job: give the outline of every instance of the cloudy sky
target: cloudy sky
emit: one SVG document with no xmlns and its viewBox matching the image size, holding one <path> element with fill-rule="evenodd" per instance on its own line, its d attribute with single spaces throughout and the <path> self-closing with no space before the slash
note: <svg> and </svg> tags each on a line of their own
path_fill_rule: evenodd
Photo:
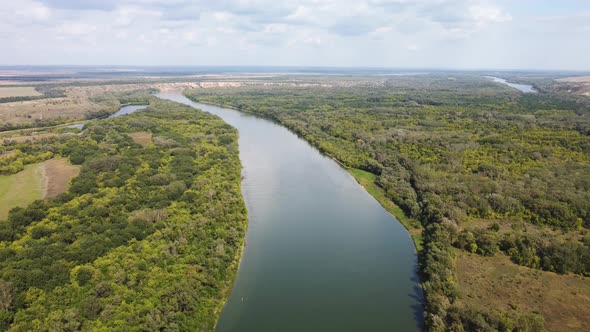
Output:
<svg viewBox="0 0 590 332">
<path fill-rule="evenodd" d="M 590 69 L 590 1 L 586 0 L 282 0 L 0 0 L 0 65 L 28 64 L 121 65 L 269 65 L 292 66 L 344 66 L 416 68 L 497 69 Z"/>
</svg>

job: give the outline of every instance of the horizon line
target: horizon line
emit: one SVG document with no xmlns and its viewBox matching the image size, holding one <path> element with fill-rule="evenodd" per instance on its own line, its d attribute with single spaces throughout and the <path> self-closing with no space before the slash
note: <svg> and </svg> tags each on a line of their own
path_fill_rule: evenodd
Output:
<svg viewBox="0 0 590 332">
<path fill-rule="evenodd" d="M 374 71 L 378 70 L 397 71 L 447 71 L 470 72 L 490 71 L 505 72 L 579 72 L 590 73 L 590 69 L 570 69 L 540 68 L 468 68 L 446 67 L 399 67 L 377 66 L 334 66 L 312 65 L 216 65 L 189 65 L 185 64 L 175 65 L 170 64 L 162 65 L 113 64 L 0 64 L 0 68 L 36 67 L 71 68 L 98 68 L 102 67 L 111 68 L 122 68 L 126 67 L 133 68 L 225 68 L 261 68 L 310 69 L 327 69 L 368 70 Z"/>
</svg>

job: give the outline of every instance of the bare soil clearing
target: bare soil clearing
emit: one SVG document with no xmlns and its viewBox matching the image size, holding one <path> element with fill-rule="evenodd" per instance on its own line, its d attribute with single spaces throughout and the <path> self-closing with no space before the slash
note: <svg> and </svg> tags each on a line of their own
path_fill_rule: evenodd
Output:
<svg viewBox="0 0 590 332">
<path fill-rule="evenodd" d="M 135 133 L 130 133 L 129 135 L 135 143 L 136 143 L 145 147 L 153 143 L 152 138 L 152 133 L 150 132 L 133 132 Z"/>
<path fill-rule="evenodd" d="M 556 80 L 559 82 L 566 85 L 568 92 L 576 94 L 587 95 L 585 96 L 590 96 L 590 76 L 580 76 L 576 77 L 570 77 L 558 79 Z"/>
<path fill-rule="evenodd" d="M 586 331 L 590 323 L 590 316 L 587 310 L 590 306 L 590 279 L 573 275 L 564 275 L 527 268 L 513 264 L 506 255 L 498 254 L 494 257 L 485 257 L 456 250 L 457 257 L 456 262 L 459 287 L 461 291 L 461 301 L 472 308 L 477 308 L 483 311 L 502 310 L 508 311 L 515 310 L 520 313 L 529 312 L 537 312 L 545 317 L 545 328 L 549 331 Z"/>
<path fill-rule="evenodd" d="M 590 76 L 578 76 L 576 77 L 569 77 L 558 79 L 557 80 L 557 81 L 568 82 L 575 82 L 590 83 Z"/>
<path fill-rule="evenodd" d="M 44 198 L 51 198 L 63 193 L 67 190 L 71 179 L 79 174 L 80 170 L 80 166 L 72 165 L 67 161 L 63 159 L 59 159 L 51 159 L 43 163 L 45 186 Z"/>
</svg>

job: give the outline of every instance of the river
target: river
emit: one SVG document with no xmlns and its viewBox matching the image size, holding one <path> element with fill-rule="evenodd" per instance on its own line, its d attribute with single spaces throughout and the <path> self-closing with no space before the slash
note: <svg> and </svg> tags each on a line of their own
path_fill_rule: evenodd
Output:
<svg viewBox="0 0 590 332">
<path fill-rule="evenodd" d="M 139 110 L 145 109 L 148 105 L 125 105 L 127 106 L 122 106 L 118 111 L 108 116 L 107 118 L 114 118 L 119 116 L 124 115 L 130 114 Z M 72 128 L 81 130 L 85 127 L 85 123 L 75 123 L 77 124 L 73 124 L 65 126 L 65 128 Z"/>
<path fill-rule="evenodd" d="M 401 224 L 393 217 L 344 170 L 333 160 L 324 156 L 306 142 L 285 128 L 268 120 L 234 110 L 193 102 L 179 93 L 160 93 L 155 96 L 188 105 L 219 116 L 239 131 L 240 158 L 243 166 L 242 192 L 249 212 L 249 223 L 244 251 L 236 281 L 218 322 L 217 331 L 263 332 L 268 331 L 416 331 L 422 329 L 422 293 L 417 275 L 417 259 L 411 239 Z"/>
<path fill-rule="evenodd" d="M 108 118 L 114 118 L 119 116 L 124 115 L 130 114 L 139 110 L 145 109 L 148 105 L 128 105 L 121 107 L 118 111 L 108 116 Z"/>
<path fill-rule="evenodd" d="M 504 79 L 498 77 L 490 76 L 485 76 L 485 77 L 493 80 L 494 82 L 499 83 L 505 84 L 522 92 L 527 93 L 537 93 L 538 91 L 531 85 L 523 84 L 511 83 Z"/>
</svg>

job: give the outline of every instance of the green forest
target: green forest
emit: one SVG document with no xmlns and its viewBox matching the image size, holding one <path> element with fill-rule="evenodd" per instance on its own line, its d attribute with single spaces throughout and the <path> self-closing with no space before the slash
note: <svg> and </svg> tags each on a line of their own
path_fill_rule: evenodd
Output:
<svg viewBox="0 0 590 332">
<path fill-rule="evenodd" d="M 56 137 L 20 143 L 6 143 L 0 147 L 0 154 L 10 151 L 10 162 L 1 165 L 1 173 L 6 174 L 18 172 L 23 165 L 58 156 L 82 166 L 80 175 L 73 179 L 69 191 L 54 198 L 11 210 L 7 220 L 0 222 L 0 330 L 19 331 L 132 331 L 163 330 L 212 331 L 235 276 L 243 244 L 247 221 L 247 212 L 240 192 L 241 168 L 238 156 L 237 131 L 216 117 L 176 103 L 162 101 L 150 97 L 148 109 L 131 115 L 88 122 L 83 132 L 64 134 Z M 135 143 L 129 134 L 149 131 L 154 141 L 146 147 Z"/>
<path fill-rule="evenodd" d="M 423 249 L 419 253 L 419 267 L 425 298 L 425 326 L 432 331 L 494 330 L 511 331 L 530 331 L 543 329 L 543 318 L 538 313 L 504 312 L 478 312 L 456 304 L 460 293 L 455 278 L 453 250 L 458 249 L 484 256 L 507 254 L 515 264 L 541 270 L 590 276 L 590 161 L 590 100 L 586 97 L 557 93 L 544 84 L 539 94 L 525 94 L 475 75 L 440 75 L 398 76 L 379 83 L 372 82 L 322 87 L 247 87 L 191 90 L 185 94 L 193 100 L 231 107 L 271 119 L 285 126 L 327 154 L 349 167 L 376 174 L 376 184 L 410 217 L 420 220 L 424 239 Z"/>
</svg>

